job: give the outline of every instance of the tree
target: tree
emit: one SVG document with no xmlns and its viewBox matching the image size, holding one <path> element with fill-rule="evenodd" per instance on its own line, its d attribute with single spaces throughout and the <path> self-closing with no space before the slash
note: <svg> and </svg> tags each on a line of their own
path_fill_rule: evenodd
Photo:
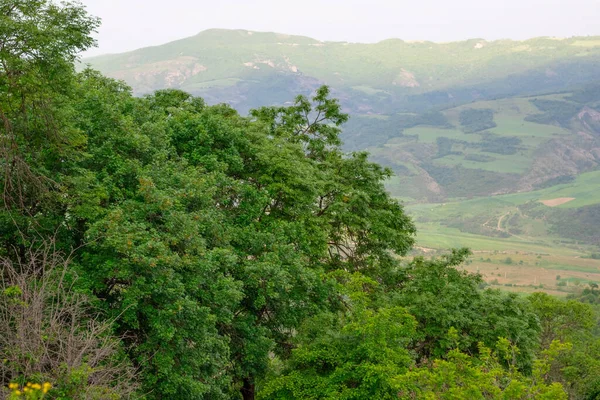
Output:
<svg viewBox="0 0 600 400">
<path fill-rule="evenodd" d="M 456 348 L 450 350 L 446 359 L 438 359 L 425 366 L 414 369 L 397 378 L 398 389 L 398 399 L 413 399 L 417 398 L 430 399 L 540 399 L 565 400 L 569 398 L 560 383 L 547 383 L 545 377 L 552 361 L 563 352 L 567 350 L 570 346 L 556 341 L 543 354 L 543 358 L 536 360 L 531 377 L 525 376 L 512 369 L 506 370 L 502 365 L 501 359 L 511 358 L 514 350 L 506 339 L 501 339 L 498 343 L 498 350 L 494 353 L 488 348 L 479 343 L 479 357 L 473 357 L 461 352 Z"/>
<path fill-rule="evenodd" d="M 596 399 L 600 393 L 600 340 L 597 331 L 598 314 L 591 305 L 574 300 L 565 300 L 556 298 L 544 293 L 535 293 L 528 297 L 534 309 L 539 317 L 542 329 L 540 339 L 543 348 L 553 341 L 558 340 L 572 343 L 572 348 L 562 354 L 554 360 L 548 373 L 550 379 L 564 384 L 572 398 L 581 399 Z"/>
<path fill-rule="evenodd" d="M 78 127 L 87 133 L 88 140 L 87 157 L 79 163 L 82 173 L 70 181 L 72 190 L 68 199 L 72 233 L 86 243 L 77 258 L 78 268 L 87 286 L 116 321 L 115 328 L 124 339 L 130 357 L 141 371 L 143 390 L 155 396 L 183 399 L 208 398 L 226 398 L 230 382 L 228 338 L 219 332 L 218 325 L 229 323 L 241 296 L 241 285 L 226 272 L 237 258 L 229 247 L 223 217 L 215 206 L 222 176 L 190 165 L 176 154 L 166 130 L 167 111 L 147 99 L 133 99 L 129 88 L 87 70 L 81 77 L 79 98 L 74 107 L 79 111 Z"/>
<path fill-rule="evenodd" d="M 453 252 L 438 259 L 428 260 L 418 257 L 401 270 L 397 284 L 391 287 L 389 294 L 392 304 L 406 307 L 410 314 L 414 315 L 419 323 L 418 338 L 415 348 L 420 359 L 443 358 L 454 343 L 448 336 L 448 332 L 451 328 L 456 330 L 458 337 L 458 350 L 472 354 L 476 354 L 479 341 L 491 349 L 500 337 L 506 338 L 520 350 L 515 355 L 517 364 L 522 371 L 526 372 L 530 370 L 537 347 L 537 339 L 539 332 L 539 322 L 528 302 L 515 295 L 490 289 L 480 291 L 478 286 L 482 283 L 481 276 L 456 269 L 470 253 L 467 249 L 453 251 Z"/>
<path fill-rule="evenodd" d="M 228 381 L 247 398 L 254 396 L 256 377 L 265 374 L 271 353 L 287 358 L 296 328 L 308 317 L 340 304 L 326 272 L 341 269 L 359 270 L 380 280 L 397 262 L 390 252 L 403 254 L 412 246 L 414 227 L 399 205 L 386 194 L 383 184 L 390 172 L 368 161 L 365 154 L 344 155 L 339 148 L 339 125 L 346 118 L 324 87 L 314 96 L 314 106 L 300 96 L 295 107 L 257 110 L 251 119 L 240 117 L 235 110 L 223 105 L 208 107 L 201 100 L 176 90 L 161 91 L 142 99 L 134 99 L 127 87 L 86 70 L 79 80 L 76 126 L 87 135 L 87 156 L 78 163 L 78 173 L 65 180 L 71 189 L 66 199 L 74 243 L 87 244 L 77 260 L 89 288 L 119 320 L 118 332 L 126 337 L 131 356 L 142 366 L 145 385 L 159 394 L 181 398 L 228 397 Z M 315 117 L 310 121 L 301 117 L 314 111 Z"/>
<path fill-rule="evenodd" d="M 365 154 L 356 154 L 346 157 L 339 148 L 339 126 L 347 119 L 336 100 L 330 99 L 328 87 L 321 87 L 311 101 L 300 95 L 294 106 L 264 108 L 253 111 L 251 121 L 240 119 L 235 112 L 225 107 L 210 107 L 197 114 L 178 106 L 170 119 L 169 130 L 177 152 L 192 164 L 205 170 L 223 172 L 223 197 L 218 206 L 226 214 L 231 242 L 239 261 L 230 274 L 244 284 L 244 297 L 231 325 L 222 327 L 223 333 L 235 339 L 231 341 L 235 368 L 245 399 L 254 397 L 255 376 L 265 373 L 271 351 L 281 356 L 288 354 L 295 329 L 307 317 L 331 306 L 331 286 L 323 276 L 326 271 L 348 268 L 368 272 L 375 276 L 382 270 L 396 264 L 390 250 L 403 255 L 413 243 L 414 226 L 398 204 L 386 192 L 382 183 L 391 173 L 368 161 Z"/>
<path fill-rule="evenodd" d="M 338 272 L 334 274 L 346 299 L 346 310 L 335 313 L 324 313 L 309 319 L 304 323 L 294 341 L 296 346 L 292 351 L 290 359 L 275 376 L 269 377 L 259 391 L 259 399 L 397 399 L 398 387 L 394 379 L 407 372 L 413 364 L 412 356 L 407 348 L 415 334 L 416 320 L 401 307 L 377 307 L 376 292 L 380 290 L 376 282 L 357 273 L 351 274 Z"/>
<path fill-rule="evenodd" d="M 1 167 L 0 183 L 2 187 L 4 204 L 8 208 L 17 207 L 31 216 L 40 210 L 39 196 L 51 187 L 56 191 L 56 180 L 54 174 L 65 167 L 57 168 L 57 158 L 67 165 L 76 153 L 76 149 L 84 142 L 84 138 L 69 124 L 69 108 L 67 104 L 72 95 L 72 86 L 74 74 L 74 64 L 77 54 L 93 45 L 94 41 L 90 35 L 98 26 L 99 20 L 88 16 L 83 8 L 77 3 L 63 3 L 58 5 L 48 0 L 6 0 L 0 6 L 0 115 L 3 133 L 0 137 Z"/>
</svg>

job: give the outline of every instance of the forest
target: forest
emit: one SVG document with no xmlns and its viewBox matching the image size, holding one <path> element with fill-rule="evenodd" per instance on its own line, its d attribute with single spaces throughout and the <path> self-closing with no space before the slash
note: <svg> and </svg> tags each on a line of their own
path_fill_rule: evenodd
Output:
<svg viewBox="0 0 600 400">
<path fill-rule="evenodd" d="M 371 161 L 366 152 L 343 152 L 340 131 L 349 117 L 324 85 L 311 96 L 298 95 L 291 105 L 260 107 L 243 116 L 226 104 L 208 105 L 203 99 L 172 88 L 137 98 L 126 84 L 89 69 L 76 72 L 77 55 L 95 44 L 91 36 L 100 24 L 77 3 L 57 4 L 49 0 L 8 0 L 0 3 L 0 179 L 2 194 L 0 217 L 0 397 L 13 399 L 600 399 L 599 287 L 592 285 L 580 294 L 563 300 L 541 292 L 525 295 L 487 288 L 481 276 L 460 269 L 470 253 L 468 249 L 452 249 L 435 258 L 409 256 L 417 230 L 401 204 L 389 195 L 383 184 L 393 172 Z M 487 129 L 493 121 L 489 112 L 465 115 L 465 127 Z"/>
</svg>

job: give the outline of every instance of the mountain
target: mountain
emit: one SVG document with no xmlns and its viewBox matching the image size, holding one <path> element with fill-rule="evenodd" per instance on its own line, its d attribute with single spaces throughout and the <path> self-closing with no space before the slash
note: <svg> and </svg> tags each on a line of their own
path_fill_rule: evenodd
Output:
<svg viewBox="0 0 600 400">
<path fill-rule="evenodd" d="M 287 103 L 298 94 L 308 94 L 322 84 L 329 84 L 351 118 L 344 131 L 343 138 L 347 150 L 368 150 L 374 160 L 393 169 L 396 175 L 387 185 L 391 193 L 409 203 L 460 202 L 473 198 L 514 193 L 530 193 L 575 182 L 581 174 L 597 170 L 600 164 L 600 37 L 537 38 L 524 41 L 475 39 L 452 43 L 410 42 L 392 39 L 373 44 L 322 42 L 311 38 L 274 33 L 212 29 L 186 39 L 127 53 L 95 57 L 83 61 L 109 76 L 125 80 L 139 96 L 163 88 L 178 88 L 203 97 L 210 103 L 227 102 L 244 114 L 252 107 Z M 450 217 L 437 221 L 472 233 L 504 236 L 510 233 Z M 513 205 L 474 216 L 475 220 L 501 217 Z M 556 224 L 569 220 L 569 213 L 554 210 L 552 214 Z M 591 228 L 584 241 L 595 244 L 600 236 Z M 534 225 L 539 223 L 538 217 L 520 218 Z M 545 218 L 548 233 L 554 229 Z M 579 216 L 590 214 L 583 209 Z"/>
<path fill-rule="evenodd" d="M 567 39 L 539 38 L 523 41 L 501 40 L 489 42 L 479 38 L 452 43 L 410 42 L 392 39 L 373 44 L 337 42 L 323 42 L 307 37 L 239 30 L 212 29 L 182 40 L 121 54 L 102 56 L 83 60 L 104 73 L 128 82 L 137 94 L 144 94 L 160 88 L 178 88 L 204 97 L 210 102 L 228 102 L 243 112 L 257 106 L 283 103 L 299 93 L 307 93 L 324 82 L 335 89 L 350 113 L 388 114 L 402 111 L 419 112 L 434 106 L 458 105 L 472 100 L 564 90 L 600 78 L 600 37 L 579 37 Z"/>
</svg>

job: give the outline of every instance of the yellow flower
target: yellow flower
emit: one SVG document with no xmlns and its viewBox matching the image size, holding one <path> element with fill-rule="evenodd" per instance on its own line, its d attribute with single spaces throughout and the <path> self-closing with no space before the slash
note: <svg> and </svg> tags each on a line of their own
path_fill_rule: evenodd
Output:
<svg viewBox="0 0 600 400">
<path fill-rule="evenodd" d="M 46 394 L 52 387 L 52 386 L 49 382 L 45 382 L 43 385 L 43 389 L 42 389 L 44 394 Z"/>
<path fill-rule="evenodd" d="M 23 393 L 19 390 L 16 390 L 14 393 L 14 395 L 19 396 Z"/>
<path fill-rule="evenodd" d="M 29 387 L 25 387 L 24 389 L 23 387 L 23 392 L 27 393 L 28 391 L 29 393 L 30 389 Z"/>
<path fill-rule="evenodd" d="M 42 386 L 41 385 L 36 383 L 35 385 L 34 383 L 31 387 L 32 389 L 37 390 L 41 390 L 42 388 Z"/>
<path fill-rule="evenodd" d="M 10 383 L 8 386 L 10 390 L 14 390 L 19 388 L 19 384 L 17 383 Z"/>
</svg>

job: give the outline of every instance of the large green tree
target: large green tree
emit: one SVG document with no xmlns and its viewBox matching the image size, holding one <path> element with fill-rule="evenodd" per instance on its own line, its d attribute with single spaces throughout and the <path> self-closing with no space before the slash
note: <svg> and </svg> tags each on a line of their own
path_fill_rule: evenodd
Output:
<svg viewBox="0 0 600 400">
<path fill-rule="evenodd" d="M 68 223 L 73 242 L 84 247 L 77 260 L 89 288 L 118 319 L 117 332 L 125 337 L 131 355 L 142 369 L 146 388 L 159 396 L 228 398 L 230 387 L 252 399 L 256 378 L 265 374 L 271 353 L 287 358 L 296 329 L 308 316 L 338 307 L 341 302 L 327 273 L 337 269 L 359 271 L 379 280 L 397 264 L 393 254 L 403 254 L 412 246 L 414 227 L 400 205 L 389 197 L 382 184 L 390 172 L 368 161 L 366 154 L 343 155 L 339 147 L 339 125 L 347 119 L 324 86 L 311 101 L 301 96 L 291 108 L 263 108 L 247 119 L 225 105 L 207 107 L 204 102 L 178 90 L 164 90 L 142 99 L 133 98 L 127 87 L 87 70 L 79 78 L 78 99 L 74 104 L 76 126 L 87 138 L 86 156 L 78 162 L 77 173 L 68 179 Z"/>
<path fill-rule="evenodd" d="M 77 54 L 93 45 L 94 41 L 90 35 L 98 26 L 98 20 L 87 15 L 84 9 L 77 3 L 56 4 L 48 0 L 5 0 L 0 5 L 0 114 L 2 134 L 0 138 L 1 164 L 2 170 L 1 181 L 5 206 L 9 208 L 17 208 L 31 216 L 40 210 L 40 195 L 50 190 L 57 190 L 56 174 L 68 166 L 85 139 L 72 125 L 69 101 L 73 97 L 74 64 Z"/>
</svg>

